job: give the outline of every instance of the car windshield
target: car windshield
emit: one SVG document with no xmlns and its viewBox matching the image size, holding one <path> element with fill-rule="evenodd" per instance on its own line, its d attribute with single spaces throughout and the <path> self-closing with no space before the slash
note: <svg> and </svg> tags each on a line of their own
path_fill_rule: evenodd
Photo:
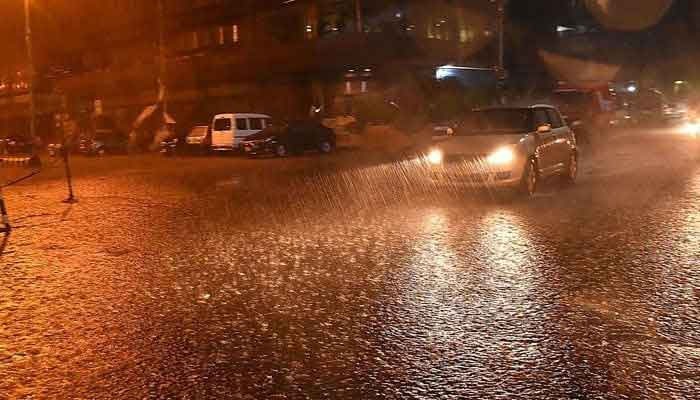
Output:
<svg viewBox="0 0 700 400">
<path fill-rule="evenodd" d="M 474 112 L 465 119 L 462 129 L 458 129 L 459 135 L 473 135 L 515 133 L 524 133 L 530 131 L 532 126 L 531 110 L 527 109 L 494 109 L 492 110 L 483 110 Z"/>
</svg>

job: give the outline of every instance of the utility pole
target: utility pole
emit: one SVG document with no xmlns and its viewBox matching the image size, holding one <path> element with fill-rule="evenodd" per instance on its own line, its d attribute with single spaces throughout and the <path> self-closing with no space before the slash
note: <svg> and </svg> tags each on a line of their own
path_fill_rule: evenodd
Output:
<svg viewBox="0 0 700 400">
<path fill-rule="evenodd" d="M 24 0 L 25 28 L 25 40 L 27 55 L 27 59 L 29 71 L 29 95 L 30 117 L 30 135 L 34 144 L 38 143 L 36 136 L 36 115 L 35 92 L 35 70 L 33 54 L 31 19 L 30 0 Z M 37 153 L 35 149 L 33 153 Z"/>
<path fill-rule="evenodd" d="M 356 32 L 358 33 L 362 33 L 364 29 L 363 17 L 362 10 L 362 5 L 361 0 L 355 0 L 354 2 L 355 8 L 355 12 Z"/>
<path fill-rule="evenodd" d="M 158 80 L 159 84 L 159 100 L 162 104 L 164 116 L 167 114 L 167 88 L 166 84 L 167 80 L 167 65 L 165 43 L 165 16 L 163 0 L 158 0 L 157 4 L 158 22 L 159 61 L 159 76 Z"/>
<path fill-rule="evenodd" d="M 499 45 L 498 64 L 498 68 L 501 74 L 505 74 L 505 63 L 504 59 L 505 55 L 505 24 L 506 14 L 507 0 L 498 0 L 498 8 L 499 30 Z"/>
</svg>

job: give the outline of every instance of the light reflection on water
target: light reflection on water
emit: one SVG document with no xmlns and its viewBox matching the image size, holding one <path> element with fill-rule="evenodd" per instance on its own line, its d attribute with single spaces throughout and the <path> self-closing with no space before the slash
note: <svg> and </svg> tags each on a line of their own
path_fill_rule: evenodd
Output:
<svg viewBox="0 0 700 400">
<path fill-rule="evenodd" d="M 260 398 L 258 379 L 274 375 L 276 391 L 290 390 L 278 382 L 291 382 L 306 390 L 320 386 L 330 398 L 370 398 L 364 388 L 373 377 L 378 388 L 412 398 L 606 398 L 590 394 L 610 389 L 609 383 L 633 382 L 632 394 L 650 386 L 674 393 L 691 393 L 700 355 L 691 344 L 699 341 L 697 298 L 700 282 L 697 266 L 700 224 L 700 176 L 692 177 L 681 196 L 639 211 L 641 218 L 611 224 L 610 214 L 586 214 L 584 230 L 559 221 L 563 210 L 547 207 L 552 218 L 541 218 L 543 198 L 526 205 L 486 205 L 461 202 L 454 208 L 409 201 L 386 204 L 374 185 L 365 186 L 346 202 L 372 209 L 366 215 L 302 219 L 303 227 L 267 216 L 250 227 L 219 210 L 207 213 L 175 205 L 182 194 L 131 186 L 128 198 L 117 188 L 99 187 L 99 197 L 84 196 L 65 222 L 58 217 L 63 207 L 34 208 L 64 195 L 62 185 L 38 200 L 22 198 L 22 214 L 32 215 L 12 239 L 11 268 L 5 268 L 5 292 L 0 301 L 9 369 L 17 378 L 0 379 L 0 389 L 19 387 L 20 380 L 29 381 L 38 398 L 82 390 L 83 397 L 93 397 L 91 382 L 72 382 L 76 372 L 105 371 L 106 387 L 131 390 L 120 398 L 147 397 L 150 385 L 172 385 L 172 392 L 193 393 L 204 386 L 223 390 L 242 385 Z M 569 292 L 593 304 L 591 297 L 614 311 L 605 313 L 566 303 Z M 367 182 L 393 181 L 398 175 L 368 174 Z M 236 203 L 245 222 L 258 215 Z M 43 358 L 41 367 L 28 362 L 36 351 Z M 322 202 L 325 206 L 338 202 L 340 191 Z M 183 211 L 198 221 L 183 225 Z M 202 362 L 204 356 L 216 357 L 216 365 Z M 579 231 L 564 241 L 560 240 L 569 229 Z M 310 197 L 308 209 L 323 208 Z M 154 198 L 169 199 L 152 208 Z M 365 397 L 341 392 L 350 388 Z M 60 234 L 45 221 L 64 229 Z M 560 202 L 565 212 L 574 207 Z M 144 220 L 138 227 L 125 223 Z"/>
<path fill-rule="evenodd" d="M 489 300 L 505 306 L 527 299 L 529 294 L 538 280 L 537 271 L 533 266 L 538 265 L 534 245 L 526 231 L 522 228 L 518 219 L 511 211 L 496 211 L 485 216 L 482 220 L 482 229 L 480 233 L 480 247 L 484 252 L 484 264 L 487 268 L 488 278 L 495 288 L 494 297 Z"/>
<path fill-rule="evenodd" d="M 514 395 L 523 383 L 520 374 L 532 370 L 547 375 L 556 361 L 547 357 L 553 344 L 547 305 L 543 304 L 540 272 L 537 266 L 540 261 L 535 244 L 517 216 L 509 210 L 490 210 L 480 217 L 467 221 L 456 219 L 445 208 L 426 211 L 417 229 L 412 258 L 396 279 L 399 292 L 394 311 L 386 312 L 400 319 L 392 323 L 394 329 L 386 331 L 384 341 L 389 344 L 402 343 L 395 358 L 404 360 L 405 369 L 412 379 L 425 382 L 458 381 L 468 382 L 472 376 L 480 376 L 480 383 L 505 394 Z M 455 393 L 461 395 L 478 394 L 479 387 L 455 385 Z M 548 389 L 536 384 L 529 389 L 543 393 Z"/>
</svg>

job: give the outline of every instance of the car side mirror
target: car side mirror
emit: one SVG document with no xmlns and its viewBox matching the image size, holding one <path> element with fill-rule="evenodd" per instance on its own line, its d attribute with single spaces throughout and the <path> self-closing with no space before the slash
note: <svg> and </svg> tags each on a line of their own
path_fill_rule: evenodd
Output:
<svg viewBox="0 0 700 400">
<path fill-rule="evenodd" d="M 538 127 L 537 132 L 541 134 L 550 133 L 552 130 L 551 125 L 547 124 Z"/>
</svg>

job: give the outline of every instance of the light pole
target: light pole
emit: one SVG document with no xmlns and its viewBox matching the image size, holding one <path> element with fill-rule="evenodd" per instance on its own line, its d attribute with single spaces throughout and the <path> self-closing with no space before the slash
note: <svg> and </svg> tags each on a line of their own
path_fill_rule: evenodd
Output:
<svg viewBox="0 0 700 400">
<path fill-rule="evenodd" d="M 501 74 L 505 73 L 505 64 L 504 60 L 505 52 L 505 22 L 506 14 L 507 0 L 499 0 L 497 5 L 498 9 L 499 27 L 499 43 L 498 66 L 499 70 Z"/>
<path fill-rule="evenodd" d="M 167 88 L 166 83 L 167 65 L 165 43 L 165 18 L 163 0 L 158 0 L 157 4 L 158 22 L 159 61 L 159 76 L 158 80 L 159 84 L 159 99 L 162 103 L 164 118 L 167 113 Z"/>
<path fill-rule="evenodd" d="M 29 95 L 30 117 L 30 133 L 32 141 L 36 144 L 37 141 L 36 136 L 36 116 L 35 93 L 35 69 L 33 55 L 32 30 L 31 25 L 31 19 L 30 0 L 24 0 L 25 33 L 25 40 L 27 55 L 27 59 L 29 71 Z M 36 154 L 36 149 L 32 151 Z"/>
<path fill-rule="evenodd" d="M 362 8 L 361 0 L 355 0 L 354 2 L 355 12 L 355 16 L 356 32 L 359 33 L 363 33 L 364 28 L 363 30 L 364 25 L 363 21 Z"/>
</svg>

